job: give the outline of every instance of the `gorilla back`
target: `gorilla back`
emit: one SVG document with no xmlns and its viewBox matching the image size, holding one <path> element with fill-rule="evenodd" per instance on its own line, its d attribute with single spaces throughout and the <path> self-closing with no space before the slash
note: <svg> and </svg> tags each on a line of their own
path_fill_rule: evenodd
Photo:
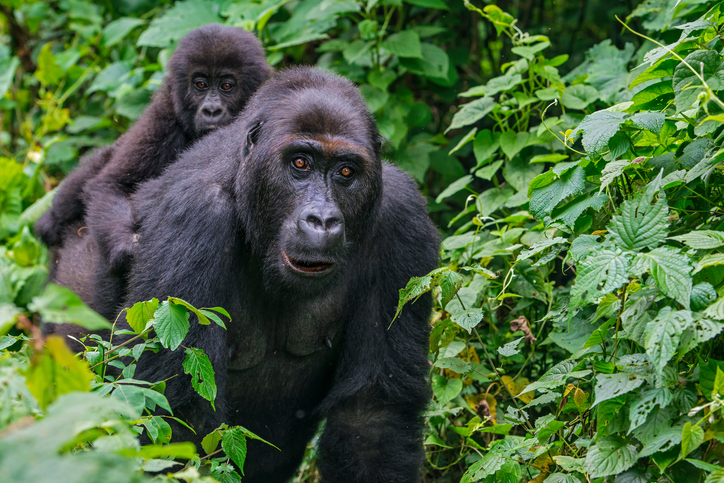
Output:
<svg viewBox="0 0 724 483">
<path fill-rule="evenodd" d="M 216 410 L 192 392 L 182 369 L 183 352 L 162 351 L 142 357 L 135 376 L 153 381 L 180 374 L 167 382 L 166 394 L 176 414 L 193 424 L 198 436 L 185 435 L 196 442 L 222 421 L 242 425 L 279 447 L 280 451 L 250 440 L 245 481 L 284 481 L 293 475 L 322 417 L 328 418 L 319 444 L 322 481 L 366 482 L 417 481 L 423 456 L 421 412 L 429 399 L 427 348 L 431 299 L 426 295 L 405 310 L 388 330 L 397 306 L 398 292 L 412 276 L 422 276 L 437 266 L 439 237 L 412 178 L 380 159 L 380 134 L 359 92 L 351 83 L 335 75 L 304 67 L 282 72 L 262 86 L 238 121 L 205 137 L 159 178 L 143 184 L 133 197 L 141 239 L 131 271 L 129 304 L 154 297 L 179 296 L 198 306 L 223 306 L 232 316 L 227 330 L 193 323 L 184 345 L 203 348 L 215 366 L 217 389 Z"/>
</svg>

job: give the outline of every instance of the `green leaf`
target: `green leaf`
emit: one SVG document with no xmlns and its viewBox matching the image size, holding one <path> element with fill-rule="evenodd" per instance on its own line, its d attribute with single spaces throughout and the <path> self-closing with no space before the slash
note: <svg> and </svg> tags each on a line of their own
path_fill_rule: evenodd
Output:
<svg viewBox="0 0 724 483">
<path fill-rule="evenodd" d="M 9 89 L 14 79 L 16 70 L 20 63 L 19 59 L 14 56 L 0 61 L 0 99 L 3 98 Z"/>
<path fill-rule="evenodd" d="M 176 350 L 184 340 L 190 328 L 190 315 L 186 307 L 172 303 L 167 300 L 161 303 L 157 310 L 156 309 L 154 328 L 163 346 L 172 350 Z"/>
<path fill-rule="evenodd" d="M 218 445 L 221 441 L 222 437 L 222 433 L 217 429 L 215 429 L 204 437 L 201 443 L 202 447 L 206 454 L 210 454 L 217 450 Z"/>
<path fill-rule="evenodd" d="M 539 219 L 543 219 L 546 215 L 550 215 L 553 209 L 562 201 L 568 197 L 582 192 L 585 187 L 585 172 L 582 167 L 578 166 L 566 171 L 559 175 L 558 179 L 540 188 L 534 189 L 530 195 L 530 200 L 529 209 L 532 215 Z M 530 183 L 533 186 L 535 180 Z"/>
<path fill-rule="evenodd" d="M 661 131 L 664 125 L 666 118 L 664 114 L 659 112 L 640 112 L 632 115 L 631 121 L 636 125 L 658 135 Z"/>
<path fill-rule="evenodd" d="M 141 415 L 146 405 L 146 398 L 142 388 L 134 385 L 122 384 L 117 384 L 111 395 L 111 397 L 124 403 L 128 406 L 128 410 L 137 417 Z"/>
<path fill-rule="evenodd" d="M 585 117 L 578 127 L 574 132 L 582 131 L 583 135 L 582 142 L 585 149 L 589 154 L 597 154 L 607 148 L 609 140 L 614 136 L 623 122 L 626 114 L 619 112 L 611 112 L 605 111 L 599 111 Z"/>
<path fill-rule="evenodd" d="M 659 110 L 664 109 L 669 102 L 674 96 L 674 89 L 670 80 L 665 80 L 660 82 L 647 86 L 635 94 L 631 100 L 634 104 L 629 108 L 637 110 Z"/>
<path fill-rule="evenodd" d="M 193 348 L 189 348 L 185 350 L 185 358 L 183 364 L 184 373 L 192 376 L 192 386 L 197 393 L 205 399 L 209 401 L 215 410 L 214 403 L 217 391 L 214 369 L 208 357 L 201 349 Z"/>
<path fill-rule="evenodd" d="M 478 308 L 472 308 L 451 315 L 450 319 L 469 333 L 481 322 L 484 315 L 483 309 Z"/>
<path fill-rule="evenodd" d="M 442 307 L 446 307 L 447 305 L 453 298 L 463 284 L 463 277 L 458 273 L 448 268 L 439 272 L 435 275 L 435 279 L 441 290 L 441 303 Z"/>
<path fill-rule="evenodd" d="M 717 253 L 704 256 L 696 263 L 696 267 L 692 274 L 692 275 L 697 273 L 706 268 L 714 266 L 719 266 L 724 265 L 724 253 Z"/>
<path fill-rule="evenodd" d="M 663 246 L 646 253 L 639 253 L 634 260 L 633 269 L 636 274 L 647 272 L 651 274 L 660 290 L 667 296 L 674 299 L 688 309 L 690 305 L 692 286 L 692 278 L 690 274 L 692 270 L 689 257 L 681 253 L 679 249 L 667 246 Z"/>
<path fill-rule="evenodd" d="M 72 323 L 90 330 L 110 329 L 111 325 L 107 320 L 84 304 L 79 297 L 69 289 L 50 282 L 40 295 L 34 297 L 28 306 L 29 310 L 40 314 L 44 322 L 61 323 Z"/>
<path fill-rule="evenodd" d="M 486 129 L 479 132 L 476 136 L 474 142 L 474 153 L 477 163 L 476 167 L 482 166 L 484 162 L 493 157 L 499 147 L 499 136 L 494 137 L 491 131 Z"/>
<path fill-rule="evenodd" d="M 645 423 L 648 416 L 657 405 L 661 408 L 664 408 L 670 404 L 673 398 L 671 392 L 667 389 L 663 388 L 659 389 L 654 388 L 650 388 L 639 395 L 631 401 L 629 412 L 630 427 L 627 432 L 628 435 L 635 429 Z"/>
<path fill-rule="evenodd" d="M 560 102 L 567 108 L 570 109 L 583 110 L 590 104 L 599 99 L 599 92 L 595 87 L 579 84 L 577 85 L 573 85 L 566 88 Z"/>
<path fill-rule="evenodd" d="M 433 375 L 432 382 L 432 387 L 434 395 L 441 404 L 444 404 L 448 402 L 458 395 L 462 389 L 462 380 L 456 378 L 448 379 L 443 376 L 437 375 Z"/>
<path fill-rule="evenodd" d="M 521 352 L 517 348 L 520 342 L 525 337 L 521 337 L 512 341 L 497 349 L 498 353 L 506 357 L 510 357 Z"/>
<path fill-rule="evenodd" d="M 724 245 L 724 232 L 712 230 L 700 230 L 696 231 L 693 231 L 686 234 L 668 238 L 670 239 L 678 241 L 692 248 L 705 250 L 717 248 Z"/>
<path fill-rule="evenodd" d="M 203 309 L 199 309 L 199 313 L 205 317 L 215 322 L 216 324 L 225 329 L 227 328 L 225 324 L 218 315 L 213 312 L 209 310 Z"/>
<path fill-rule="evenodd" d="M 135 303 L 131 308 L 126 309 L 126 320 L 133 330 L 139 335 L 145 328 L 148 322 L 153 319 L 155 313 L 158 307 L 159 303 L 158 299 L 154 298 L 148 301 Z"/>
<path fill-rule="evenodd" d="M 698 447 L 699 447 L 704 440 L 704 430 L 699 426 L 693 426 L 690 422 L 686 422 L 682 431 L 681 454 L 681 458 L 685 458 L 690 453 Z"/>
<path fill-rule="evenodd" d="M 37 59 L 37 69 L 34 74 L 34 75 L 44 86 L 49 87 L 57 85 L 63 77 L 63 71 L 57 64 L 51 49 L 51 43 L 46 43 L 41 49 Z"/>
<path fill-rule="evenodd" d="M 401 32 L 391 35 L 382 42 L 381 42 L 380 46 L 390 53 L 405 58 L 422 58 L 422 52 L 420 40 L 418 34 L 411 30 L 404 30 Z"/>
<path fill-rule="evenodd" d="M 224 431 L 222 438 L 222 447 L 227 456 L 237 465 L 243 476 L 244 472 L 243 469 L 247 453 L 247 446 L 246 435 L 243 430 L 243 428 L 237 427 L 232 427 Z"/>
<path fill-rule="evenodd" d="M 459 150 L 475 138 L 477 132 L 477 128 L 473 128 L 466 134 L 448 154 L 451 155 Z"/>
<path fill-rule="evenodd" d="M 659 312 L 656 318 L 648 323 L 646 327 L 645 345 L 646 351 L 650 358 L 656 371 L 659 375 L 663 374 L 664 369 L 672 358 L 677 349 L 681 335 L 684 331 L 692 322 L 691 312 L 687 310 L 681 310 L 675 311 L 668 307 L 664 307 Z"/>
<path fill-rule="evenodd" d="M 518 46 L 511 48 L 511 52 L 524 58 L 531 61 L 536 57 L 534 55 L 550 46 L 550 42 L 544 41 L 531 46 Z"/>
<path fill-rule="evenodd" d="M 625 439 L 618 437 L 603 437 L 594 445 L 589 450 L 587 455 L 585 464 L 591 479 L 618 474 L 623 472 L 631 467 L 635 463 L 638 458 L 638 453 L 635 447 L 627 443 Z"/>
<path fill-rule="evenodd" d="M 614 398 L 632 391 L 638 388 L 644 382 L 644 378 L 636 374 L 628 373 L 618 373 L 614 374 L 600 374 L 596 376 L 595 399 L 593 407 L 604 401 Z"/>
<path fill-rule="evenodd" d="M 471 175 L 466 175 L 447 186 L 438 196 L 435 201 L 437 203 L 441 203 L 444 199 L 448 198 L 463 189 L 472 182 L 473 178 Z"/>
<path fill-rule="evenodd" d="M 510 130 L 501 134 L 499 141 L 501 150 L 505 153 L 508 158 L 511 159 L 523 149 L 527 145 L 530 135 L 526 132 L 517 132 Z"/>
<path fill-rule="evenodd" d="M 584 306 L 597 298 L 612 292 L 628 282 L 631 257 L 630 253 L 605 249 L 594 252 L 578 263 L 578 271 L 576 279 L 571 291 L 571 298 L 570 305 L 575 306 Z"/>
<path fill-rule="evenodd" d="M 450 10 L 443 0 L 404 0 L 405 2 L 410 4 L 428 8 L 433 8 L 437 9 Z"/>
<path fill-rule="evenodd" d="M 446 369 L 462 374 L 464 374 L 472 370 L 472 367 L 470 363 L 455 357 L 447 357 L 438 359 L 433 366 L 439 368 Z"/>
<path fill-rule="evenodd" d="M 103 42 L 105 47 L 108 48 L 118 43 L 122 40 L 135 28 L 146 23 L 144 20 L 136 18 L 126 17 L 122 17 L 111 22 L 104 27 L 103 32 Z"/>
<path fill-rule="evenodd" d="M 54 190 L 48 192 L 23 211 L 18 220 L 19 226 L 34 224 L 51 205 L 56 192 L 55 188 Z"/>
<path fill-rule="evenodd" d="M 405 288 L 399 290 L 399 298 L 397 311 L 393 320 L 394 321 L 399 315 L 405 304 L 412 300 L 416 300 L 425 293 L 430 291 L 432 288 L 433 277 L 430 275 L 420 277 L 414 277 L 409 280 Z"/>
<path fill-rule="evenodd" d="M 178 2 L 163 15 L 155 19 L 148 28 L 140 36 L 137 43 L 138 46 L 144 46 L 166 48 L 176 42 L 192 30 L 208 23 L 220 23 L 222 19 L 218 14 L 219 9 L 218 4 L 210 0 L 187 0 Z"/>
<path fill-rule="evenodd" d="M 467 126 L 476 122 L 484 118 L 487 114 L 491 112 L 496 105 L 495 99 L 491 97 L 483 97 L 463 105 L 460 109 L 454 116 L 451 124 L 445 132 Z"/>
<path fill-rule="evenodd" d="M 607 227 L 615 244 L 629 250 L 638 250 L 642 248 L 652 248 L 662 243 L 666 239 L 668 210 L 665 193 L 661 190 L 657 202 L 651 207 L 650 202 L 651 198 L 645 193 L 640 194 L 633 200 L 628 200 L 623 203 L 620 215 L 615 215 Z"/>
<path fill-rule="evenodd" d="M 703 84 L 699 78 L 689 67 L 693 68 L 704 80 L 708 84 L 715 89 L 724 88 L 724 64 L 719 54 L 713 50 L 696 50 L 685 58 L 674 70 L 673 87 L 675 94 L 675 103 L 678 112 L 685 111 L 691 108 L 700 93 L 704 91 Z"/>
<path fill-rule="evenodd" d="M 702 394 L 709 400 L 712 400 L 712 393 L 714 390 L 715 382 L 717 373 L 724 370 L 724 361 L 720 361 L 709 358 L 706 360 L 699 359 L 698 365 L 700 374 L 699 379 Z"/>
</svg>

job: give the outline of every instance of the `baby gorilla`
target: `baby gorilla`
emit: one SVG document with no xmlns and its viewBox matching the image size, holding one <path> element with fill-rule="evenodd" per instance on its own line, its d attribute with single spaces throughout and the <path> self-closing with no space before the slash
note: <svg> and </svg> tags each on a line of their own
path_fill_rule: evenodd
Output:
<svg viewBox="0 0 724 483">
<path fill-rule="evenodd" d="M 254 35 L 239 28 L 210 24 L 195 30 L 182 39 L 168 63 L 168 74 L 149 106 L 135 125 L 111 146 L 96 150 L 81 160 L 80 166 L 65 179 L 58 189 L 51 208 L 35 223 L 35 232 L 53 251 L 53 265 L 57 264 L 67 237 L 76 236 L 77 228 L 85 224 L 90 228 L 103 260 L 108 264 L 103 266 L 113 272 L 120 272 L 129 263 L 134 234 L 131 207 L 128 197 L 141 182 L 158 176 L 188 146 L 208 131 L 231 122 L 244 107 L 250 97 L 272 73 L 272 68 L 266 63 L 262 47 Z"/>
</svg>

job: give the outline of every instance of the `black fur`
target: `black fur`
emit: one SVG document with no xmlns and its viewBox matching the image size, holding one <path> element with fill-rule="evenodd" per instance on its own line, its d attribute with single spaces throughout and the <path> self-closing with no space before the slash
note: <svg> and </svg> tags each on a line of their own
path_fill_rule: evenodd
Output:
<svg viewBox="0 0 724 483">
<path fill-rule="evenodd" d="M 199 307 L 224 306 L 232 316 L 227 332 L 215 325 L 201 327 L 194 319 L 183 346 L 203 348 L 215 367 L 217 388 L 216 411 L 190 389 L 190 380 L 182 371 L 183 350 L 146 353 L 139 363 L 135 378 L 153 381 L 168 379 L 165 393 L 176 414 L 195 427 L 196 436 L 176 425 L 173 436 L 197 442 L 221 422 L 242 425 L 279 447 L 280 451 L 250 440 L 244 482 L 284 482 L 293 475 L 322 418 L 328 418 L 320 443 L 319 465 L 323 482 L 416 482 L 423 457 L 421 414 L 430 397 L 427 353 L 431 299 L 426 295 L 407 307 L 390 328 L 400 291 L 411 277 L 426 274 L 438 264 L 438 235 L 427 214 L 424 200 L 411 177 L 380 159 L 380 136 L 358 89 L 340 77 L 314 69 L 298 68 L 282 72 L 258 90 L 239 120 L 202 138 L 159 178 L 144 183 L 132 197 L 140 240 L 133 259 L 126 305 L 156 297 L 178 296 Z M 300 215 L 310 208 L 339 211 L 344 230 L 343 244 L 324 244 L 304 247 Z M 282 249 L 296 260 L 333 262 L 336 268 L 322 276 L 305 276 L 294 272 L 281 255 Z M 310 170 L 294 170 L 293 161 L 301 155 L 310 159 Z M 341 165 L 356 169 L 351 180 L 341 178 Z M 310 140 L 312 147 L 300 147 L 300 140 Z"/>
<path fill-rule="evenodd" d="M 210 129 L 230 123 L 243 108 L 253 93 L 271 74 L 272 70 L 265 61 L 263 49 L 254 35 L 241 29 L 212 24 L 193 31 L 183 39 L 169 61 L 168 68 L 169 73 L 148 107 L 137 123 L 111 146 L 96 150 L 82 160 L 80 166 L 61 183 L 50 209 L 35 223 L 35 232 L 57 255 L 68 226 L 84 218 L 111 270 L 118 271 L 127 266 L 133 245 L 134 233 L 131 208 L 128 198 L 142 181 L 158 176 L 166 166 L 174 162 L 181 151 Z M 201 78 L 208 88 L 200 90 L 195 85 Z M 233 87 L 227 92 L 220 88 L 222 83 Z"/>
</svg>

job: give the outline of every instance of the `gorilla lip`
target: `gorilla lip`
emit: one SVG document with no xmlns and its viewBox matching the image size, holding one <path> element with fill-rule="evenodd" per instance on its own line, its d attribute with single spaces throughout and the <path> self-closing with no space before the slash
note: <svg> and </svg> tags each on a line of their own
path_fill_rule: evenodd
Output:
<svg viewBox="0 0 724 483">
<path fill-rule="evenodd" d="M 318 260 L 314 261 L 299 260 L 295 260 L 289 257 L 286 252 L 282 251 L 282 256 L 284 263 L 294 271 L 304 275 L 321 275 L 329 273 L 335 266 L 334 262 L 328 261 L 322 261 Z"/>
</svg>

